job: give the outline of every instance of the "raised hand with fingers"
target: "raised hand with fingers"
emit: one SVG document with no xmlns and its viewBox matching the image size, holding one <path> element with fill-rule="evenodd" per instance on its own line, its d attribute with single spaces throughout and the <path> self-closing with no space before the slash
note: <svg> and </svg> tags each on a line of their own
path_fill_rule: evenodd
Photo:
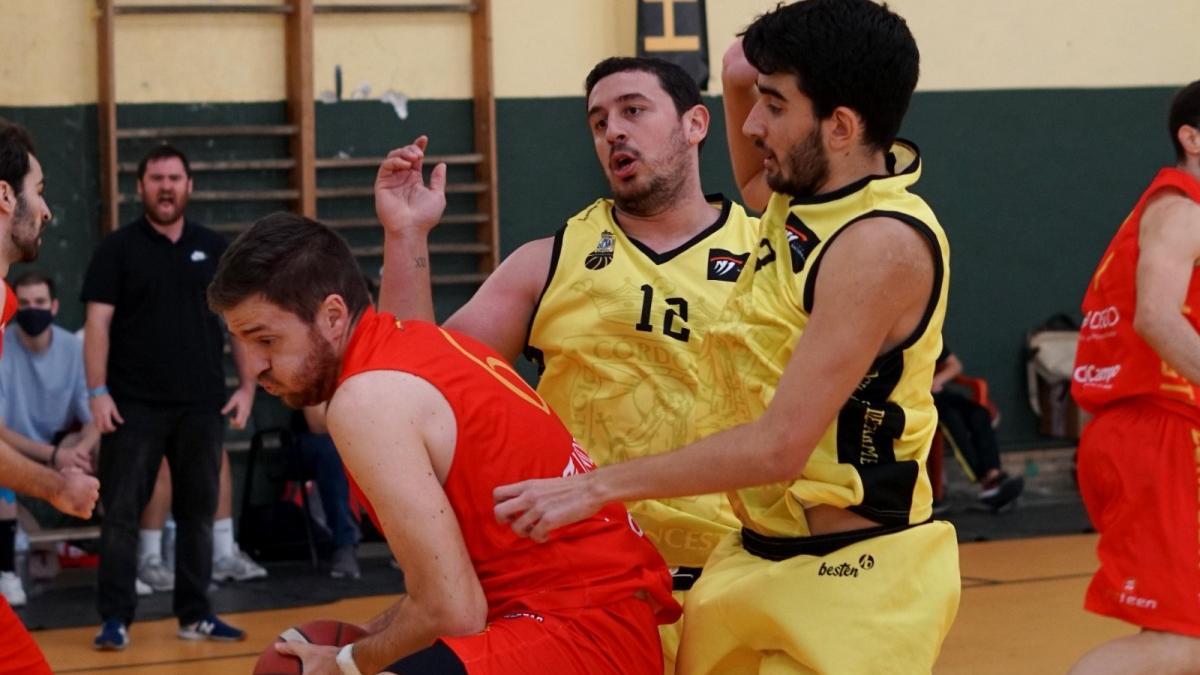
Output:
<svg viewBox="0 0 1200 675">
<path fill-rule="evenodd" d="M 375 183 L 375 200 L 377 216 L 388 235 L 425 234 L 437 224 L 446 206 L 445 189 L 447 169 L 445 163 L 439 163 L 431 172 L 427 186 L 424 180 L 422 172 L 428 140 L 427 136 L 420 136 L 411 144 L 391 151 L 380 166 Z"/>
</svg>

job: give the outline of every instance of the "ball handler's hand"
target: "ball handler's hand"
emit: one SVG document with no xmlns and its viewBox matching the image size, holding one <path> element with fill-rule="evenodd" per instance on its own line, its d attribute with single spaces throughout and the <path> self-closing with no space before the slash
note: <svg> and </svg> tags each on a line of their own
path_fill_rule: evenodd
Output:
<svg viewBox="0 0 1200 675">
<path fill-rule="evenodd" d="M 496 488 L 493 494 L 495 503 L 494 512 L 498 521 L 509 525 L 519 536 L 528 537 L 538 542 L 545 542 L 554 529 L 582 520 L 597 513 L 604 504 L 591 490 L 588 478 L 591 472 L 562 478 L 529 480 Z"/>
<path fill-rule="evenodd" d="M 428 185 L 425 184 L 422 172 L 428 140 L 427 136 L 420 136 L 411 144 L 391 151 L 378 170 L 375 186 L 375 200 L 377 216 L 389 236 L 412 234 L 426 235 L 439 222 L 446 205 L 445 188 L 447 167 L 441 162 L 431 170 Z"/>
<path fill-rule="evenodd" d="M 302 664 L 302 672 L 306 675 L 341 675 L 342 671 L 335 661 L 339 651 L 338 647 L 308 644 L 297 642 L 276 642 L 275 647 L 279 653 L 294 656 L 300 659 Z"/>
</svg>

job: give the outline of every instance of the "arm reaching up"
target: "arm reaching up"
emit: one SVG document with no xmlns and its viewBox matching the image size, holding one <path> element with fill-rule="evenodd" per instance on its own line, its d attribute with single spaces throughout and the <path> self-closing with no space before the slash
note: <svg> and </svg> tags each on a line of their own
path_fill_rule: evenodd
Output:
<svg viewBox="0 0 1200 675">
<path fill-rule="evenodd" d="M 758 72 L 747 60 L 739 37 L 724 54 L 722 66 L 723 100 L 725 111 L 725 125 L 732 169 L 744 203 L 749 208 L 760 212 L 764 210 L 771 194 L 763 169 L 763 156 L 755 147 L 753 141 L 743 133 L 742 127 L 757 99 L 756 85 Z"/>
<path fill-rule="evenodd" d="M 375 183 L 376 214 L 385 230 L 384 260 L 379 301 L 380 310 L 391 313 L 400 318 L 430 320 L 434 319 L 428 247 L 428 233 L 438 222 L 445 208 L 446 164 L 438 164 L 431 173 L 428 185 L 424 182 L 422 171 L 428 138 L 421 135 L 411 144 L 392 151 L 380 166 Z"/>
</svg>

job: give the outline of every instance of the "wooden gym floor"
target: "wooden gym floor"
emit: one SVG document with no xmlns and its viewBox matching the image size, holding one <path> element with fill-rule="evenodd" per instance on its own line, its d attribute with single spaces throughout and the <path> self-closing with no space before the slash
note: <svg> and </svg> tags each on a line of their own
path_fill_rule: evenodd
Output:
<svg viewBox="0 0 1200 675">
<path fill-rule="evenodd" d="M 947 639 L 935 672 L 939 675 L 961 674 L 1064 673 L 1084 651 L 1109 639 L 1135 632 L 1129 625 L 1083 612 L 1082 597 L 1095 565 L 1095 535 L 1074 535 L 964 544 L 960 547 L 963 582 L 962 600 L 956 623 Z M 389 604 L 388 595 L 344 600 L 328 605 L 227 615 L 231 622 L 249 631 L 247 642 L 230 644 L 182 642 L 175 637 L 174 619 L 135 624 L 130 647 L 122 653 L 98 653 L 89 648 L 96 627 L 42 631 L 34 633 L 56 673 L 197 675 L 215 673 L 249 673 L 262 647 L 284 628 L 320 617 L 361 622 Z"/>
</svg>

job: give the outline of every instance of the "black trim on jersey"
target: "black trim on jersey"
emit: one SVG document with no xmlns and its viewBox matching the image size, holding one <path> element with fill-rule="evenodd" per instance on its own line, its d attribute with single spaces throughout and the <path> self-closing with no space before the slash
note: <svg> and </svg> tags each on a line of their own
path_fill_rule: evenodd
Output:
<svg viewBox="0 0 1200 675">
<path fill-rule="evenodd" d="M 836 238 L 856 223 L 868 218 L 881 217 L 894 218 L 910 226 L 927 239 L 933 255 L 934 269 L 934 281 L 931 295 L 921 319 L 914 331 L 903 341 L 887 353 L 904 351 L 917 341 L 927 328 L 940 296 L 945 274 L 944 263 L 941 247 L 931 227 L 922 221 L 908 214 L 894 211 L 876 210 L 863 214 L 852 220 L 831 236 L 814 261 L 812 270 L 807 277 L 802 299 L 803 310 L 811 316 L 815 299 L 815 284 L 823 257 L 828 251 Z"/>
<path fill-rule="evenodd" d="M 699 567 L 678 567 L 672 573 L 673 591 L 689 591 L 699 579 L 703 570 Z"/>
<path fill-rule="evenodd" d="M 705 195 L 706 201 L 711 204 L 719 201 L 722 205 L 719 217 L 714 223 L 683 244 L 667 252 L 658 253 L 630 235 L 622 229 L 627 239 L 640 251 L 655 264 L 660 265 L 668 262 L 697 244 L 723 227 L 727 221 L 733 203 L 718 192 L 712 195 Z M 615 206 L 612 212 L 612 218 L 616 227 L 621 227 Z"/>
<path fill-rule="evenodd" d="M 560 258 L 567 225 L 566 224 L 554 234 L 552 253 L 546 280 L 542 290 L 538 297 L 526 329 L 525 346 L 523 356 L 537 366 L 539 376 L 543 373 L 545 368 L 544 353 L 530 344 L 532 329 L 542 302 L 554 278 Z"/>
<path fill-rule="evenodd" d="M 742 542 L 746 551 L 758 557 L 773 561 L 780 561 L 801 555 L 824 557 L 848 546 L 876 537 L 888 535 L 925 524 L 932 521 L 916 524 L 886 525 L 849 531 L 799 537 L 776 537 L 761 534 L 747 528 L 741 530 Z M 870 569 L 874 560 L 857 561 L 862 569 Z"/>
<path fill-rule="evenodd" d="M 885 153 L 885 159 L 889 173 L 884 175 L 870 175 L 831 192 L 802 197 L 791 196 L 788 203 L 792 206 L 827 203 L 840 199 L 862 189 L 872 181 L 891 178 L 914 173 L 919 169 L 921 162 L 921 156 L 918 146 L 913 142 L 899 138 L 894 142 L 911 148 L 915 156 L 914 161 L 900 173 L 895 173 L 896 159 L 894 154 L 890 152 Z"/>
</svg>

